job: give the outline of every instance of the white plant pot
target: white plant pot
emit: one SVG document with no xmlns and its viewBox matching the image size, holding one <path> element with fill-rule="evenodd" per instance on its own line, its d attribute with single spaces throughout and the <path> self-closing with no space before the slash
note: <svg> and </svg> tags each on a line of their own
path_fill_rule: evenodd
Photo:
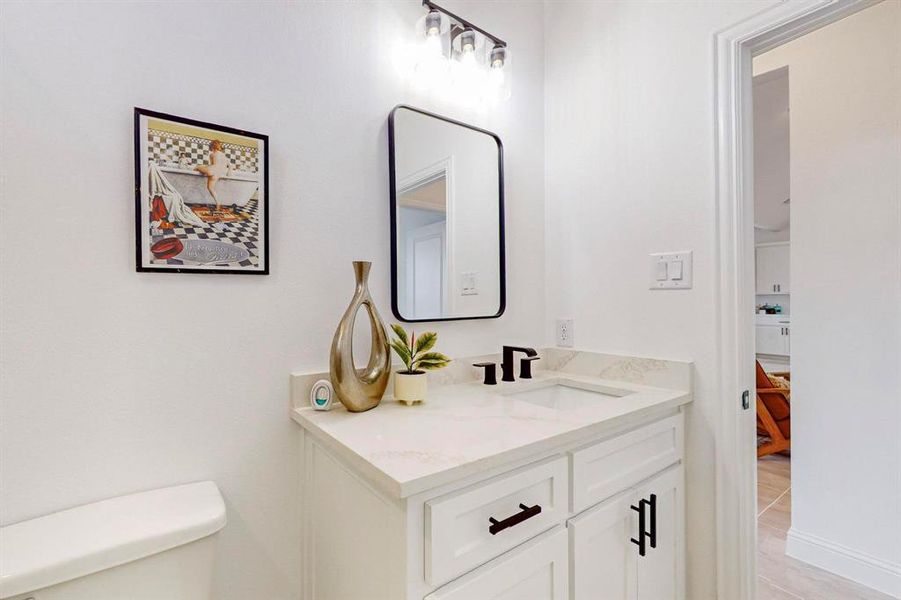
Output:
<svg viewBox="0 0 901 600">
<path fill-rule="evenodd" d="M 408 405 L 425 401 L 427 392 L 427 375 L 425 371 L 412 374 L 399 372 L 395 373 L 394 384 L 394 397 L 398 401 Z"/>
</svg>

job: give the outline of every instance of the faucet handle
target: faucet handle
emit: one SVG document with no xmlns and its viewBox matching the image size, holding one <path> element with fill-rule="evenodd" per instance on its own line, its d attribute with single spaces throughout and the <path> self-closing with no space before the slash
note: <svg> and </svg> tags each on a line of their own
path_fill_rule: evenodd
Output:
<svg viewBox="0 0 901 600">
<path fill-rule="evenodd" d="M 520 379 L 532 379 L 532 372 L 531 367 L 533 361 L 540 360 L 540 356 L 529 356 L 521 359 L 521 364 Z"/>
<path fill-rule="evenodd" d="M 488 385 L 497 385 L 496 372 L 496 363 L 492 362 L 483 362 L 481 363 L 474 363 L 473 366 L 485 369 L 484 374 L 484 379 L 483 384 Z"/>
</svg>

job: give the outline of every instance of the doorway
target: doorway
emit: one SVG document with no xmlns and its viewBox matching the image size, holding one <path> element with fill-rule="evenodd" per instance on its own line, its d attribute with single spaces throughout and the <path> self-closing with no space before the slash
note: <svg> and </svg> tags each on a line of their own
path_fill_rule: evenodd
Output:
<svg viewBox="0 0 901 600">
<path fill-rule="evenodd" d="M 724 408 L 717 438 L 718 597 L 754 599 L 760 586 L 758 576 L 767 566 L 757 552 L 757 519 L 778 516 L 765 514 L 782 500 L 790 506 L 795 465 L 778 465 L 786 476 L 786 488 L 772 490 L 775 494 L 757 510 L 758 485 L 774 473 L 761 471 L 758 479 L 756 388 L 756 302 L 754 212 L 753 58 L 879 3 L 874 2 L 807 0 L 774 6 L 716 35 L 716 108 L 719 295 L 718 299 L 720 387 Z M 826 566 L 870 587 L 893 595 L 901 572 L 890 557 L 883 561 L 804 532 L 812 517 L 799 529 L 790 508 L 785 513 L 793 556 L 804 554 L 804 563 Z M 853 453 L 836 451 L 844 441 L 838 436 L 830 447 L 798 451 L 796 443 L 791 458 L 827 456 L 840 468 Z M 814 315 L 804 313 L 812 294 L 802 303 L 792 281 L 792 332 L 797 334 L 798 324 Z M 865 588 L 841 592 L 842 587 L 833 587 L 833 593 L 811 597 L 884 598 Z M 818 351 L 817 359 L 832 366 L 829 376 L 818 378 L 817 385 L 843 375 L 844 370 L 834 365 L 828 355 Z M 815 407 L 811 398 L 825 397 L 819 393 L 808 393 L 802 403 L 800 380 L 794 392 L 798 398 L 791 412 L 800 412 L 800 406 Z M 791 345 L 791 380 L 797 375 L 800 336 L 794 334 Z M 773 589 L 761 597 L 807 597 L 797 590 Z M 881 372 L 888 389 L 895 385 L 890 369 L 862 369 L 851 370 L 856 373 Z M 868 529 L 894 535 L 891 517 Z M 795 193 L 792 189 L 792 265 L 795 261 Z M 882 542 L 858 526 L 862 545 Z M 832 238 L 847 238 L 846 227 L 829 225 Z M 856 487 L 840 491 L 849 498 L 850 507 L 857 506 Z M 887 348 L 893 344 L 891 319 L 882 338 Z M 836 261 L 834 273 L 853 272 L 842 260 Z M 891 417 L 889 402 L 876 399 L 869 404 L 883 402 L 884 419 Z M 827 505 L 828 493 L 805 498 Z M 871 457 L 883 468 L 893 462 L 879 462 L 887 452 Z M 886 517 L 895 516 L 888 504 L 878 512 Z M 827 475 L 816 477 L 822 485 L 835 480 Z M 841 517 L 835 530 L 851 529 Z M 872 519 L 872 511 L 847 512 Z M 802 384 L 812 391 L 815 387 L 808 376 Z M 847 411 L 844 424 L 854 420 L 854 411 Z M 822 418 L 816 410 L 807 410 L 804 414 Z M 848 478 L 858 482 L 859 467 Z M 826 295 L 830 300 L 841 295 L 831 292 Z M 830 344 L 821 344 L 822 350 L 828 350 Z M 864 384 L 874 387 L 870 378 Z M 827 322 L 821 331 L 830 330 Z"/>
<path fill-rule="evenodd" d="M 448 159 L 435 164 L 401 183 L 398 190 L 397 201 L 399 237 L 402 241 L 398 249 L 398 291 L 410 318 L 421 320 L 438 318 L 452 310 L 448 275 L 453 256 L 452 239 L 448 234 L 451 222 L 451 161 Z"/>
</svg>

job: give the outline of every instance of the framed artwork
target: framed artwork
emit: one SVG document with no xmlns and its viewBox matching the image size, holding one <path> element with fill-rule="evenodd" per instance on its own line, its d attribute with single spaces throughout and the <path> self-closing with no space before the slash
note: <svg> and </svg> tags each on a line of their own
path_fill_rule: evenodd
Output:
<svg viewBox="0 0 901 600">
<path fill-rule="evenodd" d="M 135 148 L 136 270 L 142 272 L 269 274 L 268 213 L 268 136 L 142 109 L 134 108 Z"/>
</svg>

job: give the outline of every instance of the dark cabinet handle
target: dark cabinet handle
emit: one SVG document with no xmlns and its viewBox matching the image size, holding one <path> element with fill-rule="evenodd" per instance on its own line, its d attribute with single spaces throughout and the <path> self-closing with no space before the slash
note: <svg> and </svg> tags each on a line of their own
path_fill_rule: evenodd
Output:
<svg viewBox="0 0 901 600">
<path fill-rule="evenodd" d="M 489 518 L 490 523 L 489 532 L 494 535 L 506 529 L 514 526 L 541 513 L 542 509 L 540 505 L 536 505 L 529 507 L 520 502 L 519 507 L 522 511 L 518 513 L 500 521 L 492 517 Z"/>
<path fill-rule="evenodd" d="M 643 557 L 646 555 L 646 540 L 650 541 L 650 547 L 655 549 L 657 545 L 657 517 L 656 513 L 657 499 L 656 494 L 650 494 L 649 499 L 643 499 L 639 502 L 638 506 L 632 505 L 631 509 L 639 513 L 638 539 L 632 538 L 630 541 L 639 547 L 639 555 Z M 649 507 L 649 519 L 646 518 L 645 507 Z M 646 529 L 646 525 L 650 526 L 649 530 Z"/>
<path fill-rule="evenodd" d="M 631 542 L 639 546 L 639 555 L 643 557 L 646 555 L 645 537 L 646 537 L 645 527 L 646 523 L 645 518 L 645 513 L 644 509 L 645 505 L 648 501 L 642 498 L 638 506 L 632 505 L 631 509 L 639 513 L 638 538 L 639 539 L 631 538 Z"/>
</svg>

